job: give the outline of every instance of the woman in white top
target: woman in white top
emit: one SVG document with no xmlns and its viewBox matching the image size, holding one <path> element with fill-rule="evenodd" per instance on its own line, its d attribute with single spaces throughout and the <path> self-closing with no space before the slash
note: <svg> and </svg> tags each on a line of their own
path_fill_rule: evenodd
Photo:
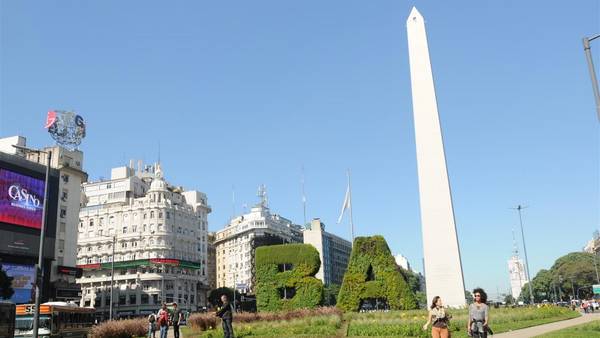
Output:
<svg viewBox="0 0 600 338">
<path fill-rule="evenodd" d="M 448 327 L 451 316 L 447 314 L 443 306 L 442 300 L 440 296 L 435 296 L 432 301 L 432 302 L 428 316 L 428 321 L 423 325 L 423 330 L 426 330 L 430 323 L 432 323 L 432 331 L 431 333 L 433 338 L 449 338 L 450 336 Z"/>
</svg>

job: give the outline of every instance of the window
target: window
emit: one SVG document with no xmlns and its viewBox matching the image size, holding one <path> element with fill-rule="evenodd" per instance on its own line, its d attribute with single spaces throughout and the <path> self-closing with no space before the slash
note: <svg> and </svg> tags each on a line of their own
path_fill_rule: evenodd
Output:
<svg viewBox="0 0 600 338">
<path fill-rule="evenodd" d="M 121 248 L 127 248 L 127 242 L 121 242 Z"/>
<path fill-rule="evenodd" d="M 149 295 L 147 294 L 142 294 L 141 297 L 141 304 L 148 304 L 149 302 Z M 144 286 L 145 290 L 147 286 Z"/>
<path fill-rule="evenodd" d="M 69 181 L 69 175 L 65 174 L 64 173 L 61 177 L 64 183 L 68 183 Z"/>
<path fill-rule="evenodd" d="M 167 211 L 166 214 L 166 219 L 170 219 L 170 212 Z"/>
<path fill-rule="evenodd" d="M 60 226 L 59 228 L 60 232 L 65 232 L 66 228 L 66 223 L 64 222 L 60 222 Z M 80 228 L 82 224 L 80 222 Z"/>
<path fill-rule="evenodd" d="M 145 223 L 143 226 L 143 232 L 146 232 L 147 230 L 147 226 Z"/>
<path fill-rule="evenodd" d="M 63 201 L 67 201 L 68 197 L 68 190 L 64 189 L 63 190 L 61 196 L 61 200 Z"/>
<path fill-rule="evenodd" d="M 60 212 L 60 218 L 66 218 L 67 212 L 66 207 L 62 207 L 61 205 Z"/>
<path fill-rule="evenodd" d="M 163 218 L 163 214 L 164 213 L 160 212 L 159 211 L 158 218 L 162 219 Z"/>
<path fill-rule="evenodd" d="M 129 231 L 128 230 L 127 226 L 124 226 L 122 232 L 124 234 L 125 234 Z"/>
<path fill-rule="evenodd" d="M 98 231 L 98 236 L 102 236 L 103 232 L 103 230 L 101 229 L 99 230 Z"/>
<path fill-rule="evenodd" d="M 114 224 L 114 216 L 110 216 L 109 219 L 109 224 L 112 225 Z"/>
<path fill-rule="evenodd" d="M 137 295 L 135 294 L 130 294 L 129 297 L 129 304 L 133 304 L 132 305 L 137 303 Z"/>
<path fill-rule="evenodd" d="M 145 212 L 143 215 L 143 219 L 146 219 L 147 218 L 147 214 Z"/>
<path fill-rule="evenodd" d="M 64 246 L 65 242 L 64 240 L 59 240 L 59 250 L 62 252 L 64 250 Z"/>
<path fill-rule="evenodd" d="M 101 227 L 104 223 L 104 219 L 105 218 L 101 217 L 99 219 L 99 224 Z"/>
<path fill-rule="evenodd" d="M 137 225 L 133 225 L 132 228 L 132 232 L 137 232 Z"/>
<path fill-rule="evenodd" d="M 151 211 L 150 214 L 150 218 L 154 218 L 155 214 L 154 211 Z"/>
</svg>

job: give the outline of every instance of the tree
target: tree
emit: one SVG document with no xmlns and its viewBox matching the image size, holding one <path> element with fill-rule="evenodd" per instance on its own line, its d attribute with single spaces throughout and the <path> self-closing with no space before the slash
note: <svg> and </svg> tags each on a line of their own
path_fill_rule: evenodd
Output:
<svg viewBox="0 0 600 338">
<path fill-rule="evenodd" d="M 227 295 L 228 298 L 230 302 L 233 302 L 234 298 L 234 293 L 233 289 L 225 287 L 219 287 L 221 288 L 214 289 L 210 291 L 208 298 L 209 303 L 214 306 L 220 306 L 222 305 L 221 298 L 222 295 Z M 235 299 L 240 301 L 241 297 L 240 293 L 236 289 L 235 294 Z"/>
<path fill-rule="evenodd" d="M 340 284 L 331 284 L 329 285 L 324 287 L 323 296 L 323 305 L 328 306 L 335 306 L 337 303 L 337 297 L 339 293 L 340 288 Z"/>
<path fill-rule="evenodd" d="M 465 297 L 467 304 L 472 304 L 474 302 L 474 298 L 471 292 L 467 290 L 465 290 Z"/>
<path fill-rule="evenodd" d="M 426 293 L 423 291 L 419 291 L 415 292 L 415 297 L 419 308 L 426 308 L 428 307 Z"/>
<path fill-rule="evenodd" d="M 514 298 L 511 294 L 506 294 L 504 298 L 504 303 L 505 301 L 506 305 L 510 305 L 515 303 L 515 299 Z"/>
<path fill-rule="evenodd" d="M 3 269 L 2 271 L 2 266 L 0 263 L 0 298 L 1 298 L 6 300 L 11 298 L 14 293 L 14 291 L 12 287 L 12 283 L 13 277 L 9 277 Z"/>
<path fill-rule="evenodd" d="M 544 300 L 551 301 L 555 300 L 560 301 L 567 301 L 573 297 L 578 298 L 586 298 L 592 296 L 591 285 L 596 283 L 596 277 L 594 267 L 594 255 L 589 253 L 577 252 L 572 252 L 557 259 L 549 270 L 543 269 L 538 272 L 531 282 L 533 291 L 534 299 L 536 303 Z M 525 284 L 518 299 L 526 303 L 530 303 L 529 288 L 528 284 Z M 579 295 L 576 293 L 579 289 Z"/>
</svg>

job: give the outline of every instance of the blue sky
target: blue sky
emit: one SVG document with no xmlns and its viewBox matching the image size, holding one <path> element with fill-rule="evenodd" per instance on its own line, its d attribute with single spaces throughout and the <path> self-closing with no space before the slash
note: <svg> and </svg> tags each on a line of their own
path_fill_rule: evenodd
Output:
<svg viewBox="0 0 600 338">
<path fill-rule="evenodd" d="M 405 21 L 413 5 L 417 6 L 426 20 L 467 288 L 482 286 L 492 292 L 508 290 L 507 260 L 512 250 L 512 229 L 519 225 L 513 206 L 525 203 L 524 223 L 532 272 L 549 267 L 558 256 L 581 249 L 599 224 L 599 132 L 589 77 L 581 43 L 582 37 L 600 32 L 600 8 L 598 2 L 510 1 L 495 2 L 319 1 L 159 2 L 151 1 L 1 1 L 0 6 L 0 136 L 25 135 L 32 146 L 48 145 L 52 140 L 42 127 L 48 109 L 74 109 L 86 118 L 89 134 L 80 148 L 85 152 L 85 168 L 93 179 L 109 176 L 111 167 L 127 164 L 130 158 L 157 161 L 159 141 L 165 175 L 172 183 L 207 192 L 213 211 L 209 218 L 211 230 L 221 229 L 232 213 L 232 185 L 236 192 L 236 210 L 255 202 L 258 184 L 267 184 L 272 210 L 301 223 L 300 169 L 304 164 L 309 217 L 321 217 L 330 231 L 349 238 L 348 223 L 335 224 L 345 194 L 345 168 L 352 168 L 354 217 L 358 235 L 384 234 L 393 253 L 402 253 L 421 271 L 422 250 L 415 151 Z M 600 41 L 593 42 L 596 65 L 600 65 Z"/>
</svg>

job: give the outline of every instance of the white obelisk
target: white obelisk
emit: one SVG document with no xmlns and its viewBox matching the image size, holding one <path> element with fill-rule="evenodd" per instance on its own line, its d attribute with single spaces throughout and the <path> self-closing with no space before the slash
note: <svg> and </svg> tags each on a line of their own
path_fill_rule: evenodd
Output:
<svg viewBox="0 0 600 338">
<path fill-rule="evenodd" d="M 458 242 L 441 130 L 427 40 L 424 19 L 414 6 L 407 20 L 407 29 L 416 143 L 424 256 L 427 300 L 429 305 L 434 296 L 441 296 L 445 306 L 457 307 L 465 305 L 465 290 Z"/>
</svg>

